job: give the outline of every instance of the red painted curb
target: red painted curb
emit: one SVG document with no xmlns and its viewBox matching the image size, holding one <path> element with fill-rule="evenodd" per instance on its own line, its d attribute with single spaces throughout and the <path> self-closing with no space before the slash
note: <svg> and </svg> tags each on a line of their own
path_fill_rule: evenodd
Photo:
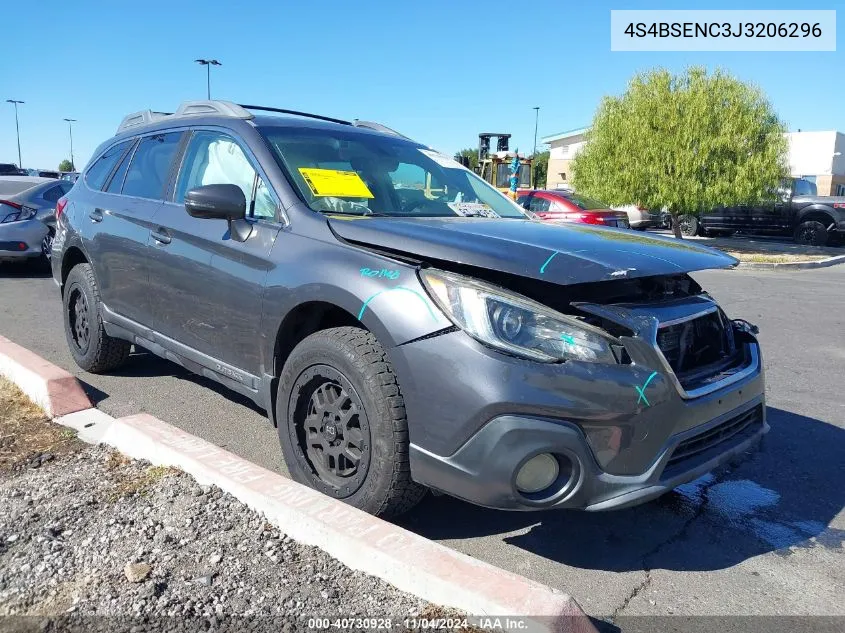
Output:
<svg viewBox="0 0 845 633">
<path fill-rule="evenodd" d="M 56 417 L 91 408 L 92 404 L 76 378 L 68 372 L 49 362 L 25 348 L 0 335 L 0 374 L 13 382 L 51 417 Z"/>
<path fill-rule="evenodd" d="M 117 419 L 105 433 L 103 441 L 134 457 L 144 458 L 158 464 L 178 467 L 193 475 L 200 483 L 213 483 L 267 517 L 295 540 L 319 547 L 349 566 L 382 578 L 400 589 L 422 597 L 434 603 L 459 608 L 473 615 L 524 617 L 532 621 L 530 629 L 563 633 L 596 633 L 593 624 L 571 597 L 544 585 L 477 560 L 368 514 L 263 468 L 147 414 L 140 414 Z"/>
<path fill-rule="evenodd" d="M 435 603 L 477 616 L 522 618 L 528 621 L 518 629 L 548 633 L 597 633 L 591 621 L 570 596 L 544 585 L 477 560 L 366 513 L 263 468 L 145 413 L 115 420 L 93 407 L 74 376 L 0 335 L 0 373 L 14 383 L 50 415 L 60 417 L 57 421 L 77 429 L 82 440 L 109 444 L 129 456 L 183 469 L 200 483 L 215 484 L 264 516 L 296 541 L 318 547 L 350 567 L 374 575 L 403 590 Z"/>
</svg>

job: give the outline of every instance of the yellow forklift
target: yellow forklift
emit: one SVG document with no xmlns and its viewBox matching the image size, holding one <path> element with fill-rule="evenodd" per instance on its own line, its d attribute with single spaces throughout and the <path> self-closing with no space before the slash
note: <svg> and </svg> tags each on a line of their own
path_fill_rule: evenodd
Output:
<svg viewBox="0 0 845 633">
<path fill-rule="evenodd" d="M 479 133 L 478 163 L 477 173 L 483 179 L 504 193 L 508 192 L 510 185 L 510 165 L 517 153 L 509 150 L 509 140 L 512 134 L 498 133 Z M 520 189 L 531 189 L 532 159 L 523 156 L 519 156 L 520 167 L 518 185 Z M 491 140 L 496 137 L 496 152 L 490 153 Z"/>
</svg>

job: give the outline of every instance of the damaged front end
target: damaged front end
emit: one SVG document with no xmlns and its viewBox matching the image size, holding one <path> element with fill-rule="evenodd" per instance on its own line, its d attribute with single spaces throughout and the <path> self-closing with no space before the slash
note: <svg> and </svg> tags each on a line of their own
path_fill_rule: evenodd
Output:
<svg viewBox="0 0 845 633">
<path fill-rule="evenodd" d="M 434 288 L 430 278 L 462 278 L 458 274 L 421 271 L 421 277 L 432 298 L 461 331 L 400 346 L 397 365 L 414 377 L 414 390 L 405 397 L 408 414 L 439 421 L 412 437 L 412 472 L 418 481 L 485 506 L 519 509 L 569 507 L 603 510 L 642 503 L 706 472 L 756 441 L 766 430 L 762 361 L 754 327 L 742 320 L 730 320 L 714 300 L 686 273 L 562 286 L 531 279 L 517 279 L 496 271 L 474 271 L 473 282 L 484 290 L 480 295 Z M 544 491 L 527 494 L 513 482 L 528 458 L 553 455 L 561 475 Z M 512 341 L 512 348 L 484 337 L 494 336 Z M 455 382 L 443 385 L 443 366 Z"/>
</svg>

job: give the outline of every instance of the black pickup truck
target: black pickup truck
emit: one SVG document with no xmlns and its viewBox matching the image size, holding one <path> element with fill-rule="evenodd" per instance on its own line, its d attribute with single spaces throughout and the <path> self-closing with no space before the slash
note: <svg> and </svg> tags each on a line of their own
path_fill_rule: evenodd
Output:
<svg viewBox="0 0 845 633">
<path fill-rule="evenodd" d="M 823 246 L 834 236 L 845 236 L 845 197 L 818 196 L 815 183 L 802 179 L 793 179 L 780 189 L 778 199 L 756 205 L 747 205 L 732 207 L 720 207 L 703 213 L 699 216 L 685 215 L 679 218 L 683 235 L 729 235 L 739 231 L 751 233 L 775 235 L 791 235 L 797 243 Z"/>
</svg>

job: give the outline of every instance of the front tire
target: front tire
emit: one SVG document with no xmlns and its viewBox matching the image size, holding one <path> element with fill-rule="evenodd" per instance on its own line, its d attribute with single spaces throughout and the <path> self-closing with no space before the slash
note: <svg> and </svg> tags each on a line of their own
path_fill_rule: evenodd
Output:
<svg viewBox="0 0 845 633">
<path fill-rule="evenodd" d="M 410 476 L 408 427 L 401 390 L 385 351 L 373 334 L 357 327 L 340 327 L 321 331 L 307 337 L 293 350 L 281 373 L 276 401 L 279 436 L 285 461 L 294 480 L 377 516 L 394 516 L 410 510 L 425 496 L 426 488 L 412 481 Z"/>
<path fill-rule="evenodd" d="M 821 222 L 810 220 L 799 224 L 794 233 L 794 241 L 799 244 L 819 246 L 824 246 L 827 244 L 829 235 L 827 229 Z"/>
<path fill-rule="evenodd" d="M 124 340 L 110 337 L 103 326 L 100 295 L 91 264 L 83 263 L 74 267 L 69 274 L 65 283 L 63 302 L 64 323 L 67 342 L 74 360 L 80 368 L 91 373 L 100 373 L 115 369 L 124 363 L 128 357 L 131 349 L 131 344 Z"/>
</svg>

